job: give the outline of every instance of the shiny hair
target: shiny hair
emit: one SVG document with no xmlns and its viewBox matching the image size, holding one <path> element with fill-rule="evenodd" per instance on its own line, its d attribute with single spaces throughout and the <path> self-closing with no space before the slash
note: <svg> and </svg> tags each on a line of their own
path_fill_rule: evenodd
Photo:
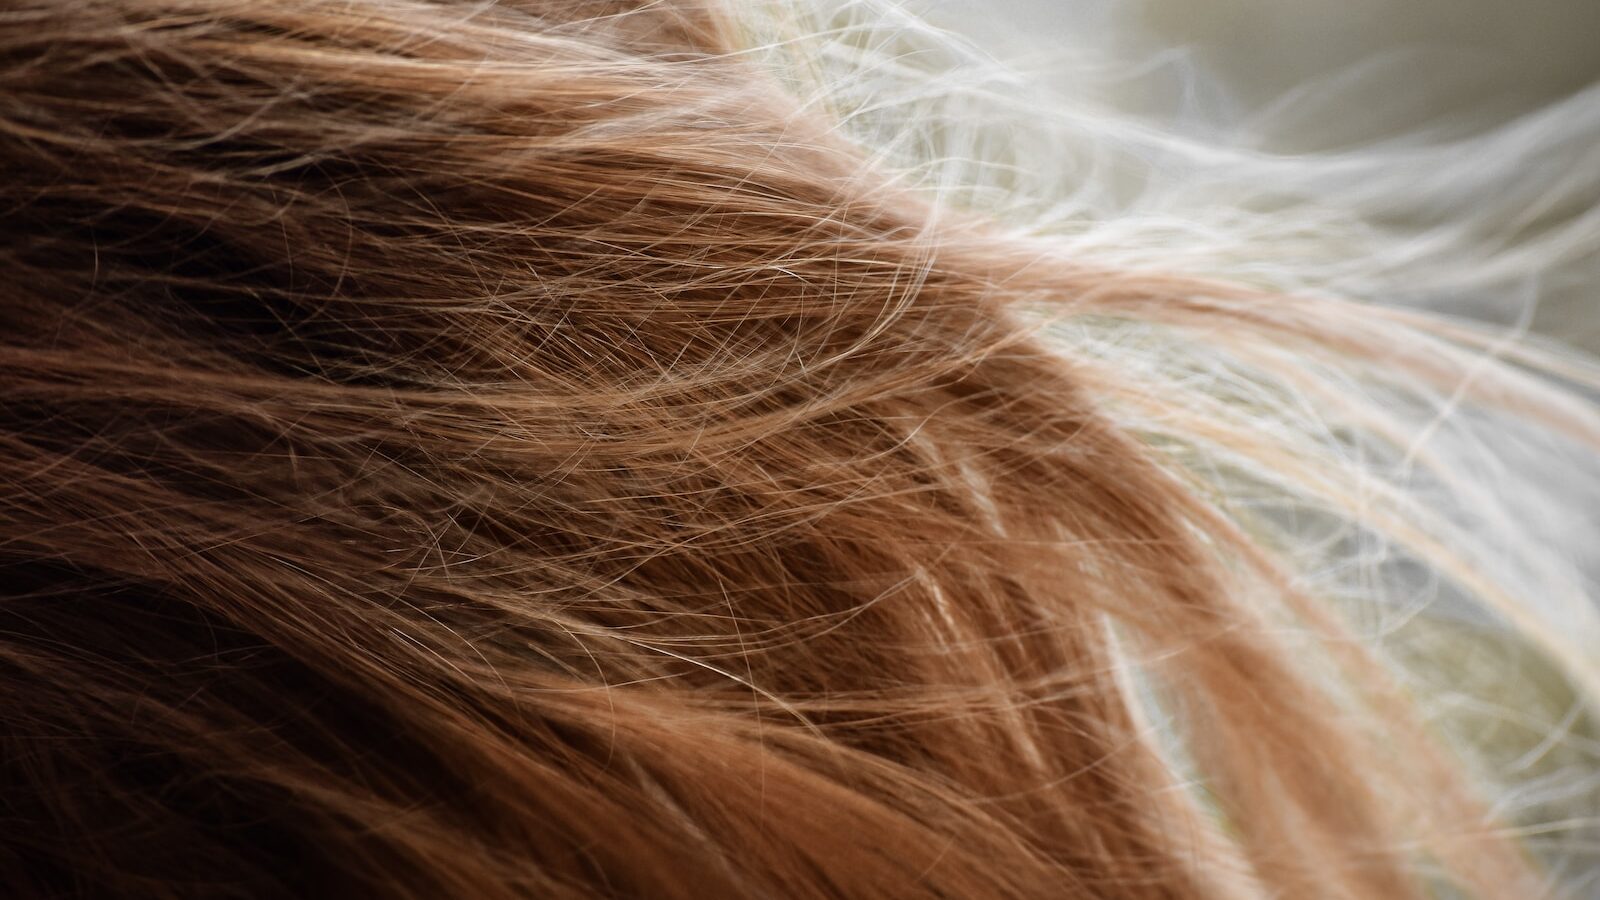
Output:
<svg viewBox="0 0 1600 900">
<path fill-rule="evenodd" d="M 1430 691 L 1463 675 L 1402 625 L 1417 609 L 1375 601 L 1389 565 L 1459 615 L 1425 616 L 1494 676 L 1535 667 L 1585 724 L 1597 689 L 1592 603 L 1557 555 L 1493 530 L 1507 507 L 1478 477 L 1500 457 L 1484 434 L 1509 430 L 1550 457 L 1594 459 L 1600 413 L 1570 387 L 1594 369 L 1454 320 L 1370 305 L 1259 277 L 1119 258 L 933 188 L 902 143 L 872 142 L 873 110 L 809 88 L 782 8 L 620 0 L 22 0 L 0 13 L 0 685 L 0 880 L 14 896 L 223 897 L 1412 897 L 1446 887 L 1485 897 L 1537 896 L 1555 883 L 1520 835 L 1546 817 L 1504 801 L 1496 769 L 1427 707 Z M 803 30 L 865 55 L 864 28 L 824 21 Z"/>
</svg>

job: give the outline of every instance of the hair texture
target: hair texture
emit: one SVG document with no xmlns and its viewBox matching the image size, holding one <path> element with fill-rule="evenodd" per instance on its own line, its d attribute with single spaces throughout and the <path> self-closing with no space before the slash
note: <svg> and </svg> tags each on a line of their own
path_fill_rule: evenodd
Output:
<svg viewBox="0 0 1600 900">
<path fill-rule="evenodd" d="M 1592 583 L 1531 521 L 1571 507 L 1514 489 L 1522 467 L 1568 472 L 1574 497 L 1593 487 L 1600 415 L 1575 386 L 1600 384 L 1591 363 L 1453 320 L 1345 299 L 1232 254 L 1184 255 L 1213 244 L 1158 217 L 1051 217 L 1027 165 L 1004 155 L 1064 139 L 1062 107 L 995 129 L 1003 94 L 961 74 L 960 47 L 892 10 L 658 0 L 10 0 L 0 23 L 0 882 L 12 897 L 1107 897 L 1545 897 L 1592 860 L 1523 840 L 1591 828 L 1599 675 Z M 1453 704 L 1483 680 L 1548 685 L 1522 718 Z M 1522 738 L 1510 757 L 1473 738 L 1489 721 Z M 1237 218 L 1298 227 L 1281 205 Z"/>
</svg>

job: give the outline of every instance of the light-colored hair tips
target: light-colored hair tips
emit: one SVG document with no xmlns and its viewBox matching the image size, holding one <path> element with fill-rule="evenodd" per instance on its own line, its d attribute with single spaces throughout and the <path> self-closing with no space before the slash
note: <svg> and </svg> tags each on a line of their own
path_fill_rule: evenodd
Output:
<svg viewBox="0 0 1600 900">
<path fill-rule="evenodd" d="M 1499 346 L 1470 327 L 1261 283 L 1115 262 L 930 191 L 892 151 L 876 153 L 774 56 L 792 19 L 696 2 L 329 0 L 73 0 L 17 3 L 0 15 L 0 126 L 5 276 L 0 307 L 0 878 L 17 896 L 746 897 L 1411 897 L 1445 885 L 1486 897 L 1534 896 L 1551 886 L 1491 789 L 1415 702 L 1416 671 L 1363 642 L 1345 561 L 1375 546 L 1448 586 L 1449 603 L 1495 616 L 1574 698 L 1595 697 L 1594 609 L 1555 559 L 1495 556 L 1460 511 L 1492 511 L 1463 452 L 1415 440 L 1432 399 L 1590 455 L 1600 443 L 1600 414 L 1546 378 L 1592 379 L 1586 364 Z M 1520 594 L 1530 583 L 1551 589 L 1532 612 Z M 843 46 L 872 31 L 842 23 Z"/>
</svg>

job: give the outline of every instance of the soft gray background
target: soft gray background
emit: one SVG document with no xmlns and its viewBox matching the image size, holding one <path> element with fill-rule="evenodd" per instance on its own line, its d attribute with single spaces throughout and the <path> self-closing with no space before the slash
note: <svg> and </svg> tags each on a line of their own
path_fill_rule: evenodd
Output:
<svg viewBox="0 0 1600 900">
<path fill-rule="evenodd" d="M 1600 83 L 1600 0 L 1021 0 L 913 0 L 910 6 L 938 24 L 967 35 L 996 56 L 1056 79 L 1070 79 L 1062 60 L 1085 51 L 1128 70 L 1129 77 L 1104 100 L 1175 127 L 1224 135 L 1248 129 L 1256 146 L 1287 154 L 1320 153 L 1426 131 L 1458 136 L 1481 133 Z M 1600 354 L 1600 264 L 1579 263 L 1576 273 L 1564 272 L 1565 286 L 1547 296 L 1535 320 L 1534 329 Z M 1600 196 L 1568 198 L 1573 214 L 1600 206 Z M 1600 234 L 1596 234 L 1594 255 L 1600 260 Z"/>
<path fill-rule="evenodd" d="M 1260 106 L 1308 82 L 1337 75 L 1394 53 L 1426 55 L 1430 87 L 1425 103 L 1388 122 L 1372 120 L 1395 115 L 1409 91 L 1404 71 L 1347 94 L 1349 116 L 1329 133 L 1350 129 L 1343 137 L 1366 138 L 1382 125 L 1407 126 L 1420 117 L 1448 116 L 1489 123 L 1537 106 L 1600 80 L 1600 2 L 1593 0 L 1158 0 L 924 0 L 916 5 L 937 22 L 968 34 L 1000 56 L 1021 55 L 1047 59 L 1052 50 L 1073 43 L 1104 49 L 1134 61 L 1163 51 L 1184 50 L 1244 107 Z"/>
</svg>

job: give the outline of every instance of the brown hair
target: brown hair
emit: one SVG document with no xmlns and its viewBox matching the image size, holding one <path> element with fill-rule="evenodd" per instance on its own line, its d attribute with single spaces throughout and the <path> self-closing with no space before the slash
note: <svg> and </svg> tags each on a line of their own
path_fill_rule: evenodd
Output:
<svg viewBox="0 0 1600 900">
<path fill-rule="evenodd" d="M 735 897 L 1408 897 L 1445 883 L 1489 897 L 1532 896 L 1544 879 L 1384 667 L 1294 575 L 1272 540 L 1107 410 L 1143 402 L 1226 442 L 1227 418 L 1127 387 L 1113 360 L 1073 359 L 1047 333 L 1069 317 L 1119 316 L 1452 384 L 1472 355 L 1422 321 L 1226 284 L 1082 265 L 910 191 L 743 52 L 749 40 L 726 10 L 691 2 L 332 0 L 25 0 L 0 13 L 0 188 L 5 276 L 0 298 L 0 880 L 12 896 Z M 1592 438 L 1527 376 L 1504 372 L 1473 395 Z M 1404 328 L 1417 352 L 1373 349 Z M 1283 456 L 1283 468 L 1315 480 L 1317 462 Z"/>
</svg>

